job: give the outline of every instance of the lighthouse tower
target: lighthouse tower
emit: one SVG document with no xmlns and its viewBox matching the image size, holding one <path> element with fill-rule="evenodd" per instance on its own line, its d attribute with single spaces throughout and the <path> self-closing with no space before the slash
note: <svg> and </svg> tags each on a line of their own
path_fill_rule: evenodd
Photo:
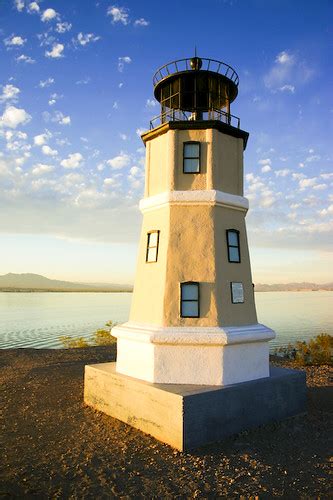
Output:
<svg viewBox="0 0 333 500">
<path fill-rule="evenodd" d="M 276 336 L 272 330 L 257 322 L 245 224 L 248 202 L 243 193 L 243 155 L 249 134 L 240 128 L 240 120 L 231 114 L 230 106 L 238 94 L 238 76 L 230 66 L 219 61 L 195 57 L 172 62 L 159 69 L 154 76 L 154 95 L 161 105 L 161 114 L 150 122 L 150 130 L 142 135 L 146 150 L 145 194 L 140 204 L 143 220 L 134 290 L 129 321 L 112 329 L 112 333 L 117 339 L 117 361 L 86 366 L 84 396 L 85 403 L 143 431 L 180 450 L 186 450 L 222 439 L 243 430 L 304 411 L 306 396 L 305 373 L 270 367 L 268 341 Z"/>
<path fill-rule="evenodd" d="M 150 122 L 150 130 L 141 136 L 146 147 L 145 192 L 140 204 L 143 220 L 134 290 L 129 321 L 113 329 L 112 333 L 117 337 L 117 373 L 156 383 L 215 385 L 225 385 L 269 377 L 269 342 L 275 335 L 273 331 L 257 322 L 245 222 L 249 201 L 243 196 L 243 155 L 249 135 L 240 128 L 240 120 L 231 114 L 230 107 L 238 92 L 238 75 L 231 66 L 216 60 L 194 57 L 189 59 L 177 60 L 162 67 L 154 75 L 154 95 L 161 105 L 161 114 Z"/>
</svg>

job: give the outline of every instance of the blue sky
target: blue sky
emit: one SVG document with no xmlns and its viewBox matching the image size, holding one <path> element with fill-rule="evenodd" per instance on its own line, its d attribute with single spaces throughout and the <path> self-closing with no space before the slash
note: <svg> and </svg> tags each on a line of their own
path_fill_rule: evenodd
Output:
<svg viewBox="0 0 333 500">
<path fill-rule="evenodd" d="M 332 281 L 333 178 L 332 157 L 332 69 L 329 64 L 332 48 L 330 26 L 333 2 L 254 0 L 158 2 L 152 1 L 114 3 L 103 0 L 45 0 L 41 1 L 1 0 L 0 7 L 0 274 L 11 272 L 35 272 L 54 278 L 95 282 L 133 282 L 141 220 L 138 206 L 144 183 L 144 148 L 139 135 L 160 110 L 153 98 L 152 75 L 158 67 L 174 59 L 192 56 L 196 44 L 199 55 L 225 61 L 235 68 L 240 78 L 239 95 L 230 110 L 241 119 L 241 127 L 250 133 L 245 159 L 246 195 L 251 202 L 247 222 L 254 282 Z"/>
</svg>

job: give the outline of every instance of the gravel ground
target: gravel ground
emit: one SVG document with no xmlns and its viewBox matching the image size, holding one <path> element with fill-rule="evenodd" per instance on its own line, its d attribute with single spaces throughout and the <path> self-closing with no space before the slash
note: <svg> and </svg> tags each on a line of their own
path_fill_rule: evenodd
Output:
<svg viewBox="0 0 333 500">
<path fill-rule="evenodd" d="M 2 418 L 1 426 L 4 443 L 1 447 L 1 462 L 0 496 L 11 498 L 165 498 L 184 498 L 245 497 L 326 498 L 330 496 L 329 487 L 330 431 L 332 427 L 332 385 L 329 380 L 333 370 L 327 366 L 307 368 L 308 410 L 306 414 L 239 434 L 223 442 L 202 448 L 190 453 L 181 453 L 126 425 L 83 405 L 83 372 L 85 364 L 115 360 L 115 347 L 98 347 L 85 349 L 57 350 L 14 349 L 0 351 L 0 378 Z M 290 366 L 290 363 L 275 360 L 279 365 Z"/>
</svg>

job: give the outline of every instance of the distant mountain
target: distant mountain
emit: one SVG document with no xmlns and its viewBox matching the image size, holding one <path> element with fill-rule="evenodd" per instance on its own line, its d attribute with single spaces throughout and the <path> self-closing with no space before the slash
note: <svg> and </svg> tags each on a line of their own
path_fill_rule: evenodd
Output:
<svg viewBox="0 0 333 500">
<path fill-rule="evenodd" d="M 333 283 L 319 284 L 304 282 L 300 283 L 275 284 L 268 285 L 270 284 L 261 284 L 259 283 L 255 285 L 255 292 L 280 291 L 318 291 L 320 290 L 333 291 Z"/>
<path fill-rule="evenodd" d="M 72 282 L 49 279 L 41 275 L 29 273 L 20 274 L 8 273 L 8 274 L 0 276 L 0 291 L 78 291 L 113 291 L 111 292 L 124 291 L 128 292 L 132 290 L 132 286 L 128 285 L 112 284 L 108 284 L 92 285 Z"/>
</svg>

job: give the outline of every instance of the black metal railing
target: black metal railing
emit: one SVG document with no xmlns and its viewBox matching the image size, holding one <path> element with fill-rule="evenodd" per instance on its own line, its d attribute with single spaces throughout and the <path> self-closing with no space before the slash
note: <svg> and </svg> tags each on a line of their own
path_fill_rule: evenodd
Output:
<svg viewBox="0 0 333 500">
<path fill-rule="evenodd" d="M 220 121 L 236 128 L 240 128 L 240 118 L 219 109 L 214 109 L 206 111 L 200 112 L 199 111 L 193 112 L 186 111 L 179 109 L 170 109 L 154 117 L 150 122 L 150 130 L 151 130 L 162 124 L 166 123 L 170 121 L 200 121 L 215 120 Z"/>
<path fill-rule="evenodd" d="M 192 58 L 186 58 L 173 61 L 164 65 L 157 70 L 153 77 L 153 81 L 154 87 L 163 79 L 172 74 L 184 71 L 192 70 L 191 63 Z M 229 65 L 221 61 L 216 60 L 207 58 L 200 58 L 202 62 L 201 70 L 210 71 L 218 73 L 223 75 L 231 80 L 237 87 L 239 83 L 239 78 L 235 70 Z"/>
</svg>

